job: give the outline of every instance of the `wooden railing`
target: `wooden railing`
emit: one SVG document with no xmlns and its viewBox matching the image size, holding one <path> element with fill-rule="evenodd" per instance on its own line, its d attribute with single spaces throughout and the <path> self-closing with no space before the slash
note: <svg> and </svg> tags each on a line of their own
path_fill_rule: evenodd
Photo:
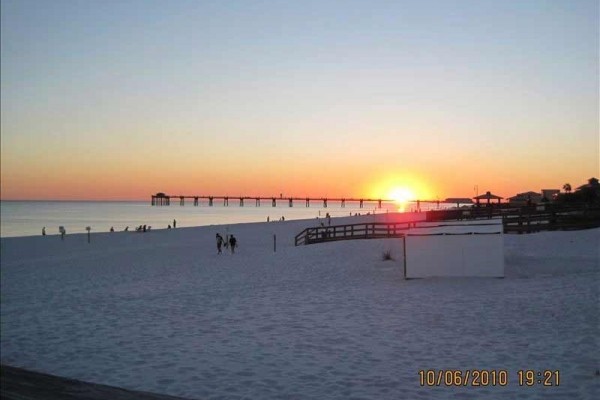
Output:
<svg viewBox="0 0 600 400">
<path fill-rule="evenodd" d="M 512 233 L 535 232 L 549 230 L 574 230 L 600 227 L 600 207 L 586 204 L 550 204 L 518 207 L 511 207 L 507 204 L 457 209 L 428 211 L 426 217 L 427 222 L 440 221 L 502 218 L 505 233 Z"/>
<path fill-rule="evenodd" d="M 427 233 L 423 232 L 417 233 L 409 233 L 411 229 L 427 229 L 445 227 L 459 227 L 470 226 L 470 224 L 458 223 L 459 224 L 446 223 L 435 225 L 430 224 L 422 225 L 422 222 L 402 222 L 390 223 L 380 222 L 317 227 L 307 228 L 295 236 L 295 246 L 343 240 L 364 239 L 374 239 L 389 238 L 411 236 L 454 235 L 479 234 L 484 234 L 476 232 L 448 233 Z M 484 224 L 479 223 L 472 226 L 480 227 L 492 225 L 499 226 L 496 223 Z M 492 232 L 496 234 L 501 232 Z"/>
<path fill-rule="evenodd" d="M 584 205 L 582 206 L 565 206 L 561 207 L 551 206 L 547 206 L 542 209 L 538 209 L 534 207 L 525 207 L 503 215 L 503 224 L 505 233 L 528 233 L 551 230 L 576 230 L 600 227 L 600 207 L 589 207 Z"/>
<path fill-rule="evenodd" d="M 386 223 L 381 222 L 352 224 L 345 225 L 327 226 L 307 228 L 295 236 L 295 246 L 332 241 L 356 239 L 372 239 L 398 237 L 402 237 L 410 227 L 416 223 L 412 222 Z"/>
<path fill-rule="evenodd" d="M 495 210 L 491 218 L 502 217 L 503 233 L 528 233 L 549 230 L 576 230 L 600 227 L 600 207 L 591 207 L 583 205 L 569 206 L 552 206 L 546 205 L 543 209 L 537 207 L 507 208 Z M 411 227 L 417 227 L 418 222 L 397 222 L 393 223 L 379 222 L 367 223 L 312 227 L 304 230 L 295 236 L 295 246 L 333 241 L 357 239 L 374 239 L 400 237 L 406 235 Z M 440 212 L 427 221 L 445 221 L 465 219 L 464 215 L 456 212 L 448 212 L 444 214 Z M 425 226 L 429 228 L 444 226 L 453 226 L 452 224 L 434 225 Z"/>
<path fill-rule="evenodd" d="M 500 217 L 506 210 L 506 208 L 495 206 L 491 207 L 473 207 L 458 209 L 432 210 L 426 212 L 426 221 L 430 222 L 450 220 L 467 220 L 490 219 Z"/>
</svg>

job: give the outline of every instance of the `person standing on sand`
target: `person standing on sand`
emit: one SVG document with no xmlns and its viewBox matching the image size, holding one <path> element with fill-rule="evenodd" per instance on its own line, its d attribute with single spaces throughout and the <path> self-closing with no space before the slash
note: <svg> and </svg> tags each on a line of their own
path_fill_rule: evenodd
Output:
<svg viewBox="0 0 600 400">
<path fill-rule="evenodd" d="M 237 245 L 237 241 L 235 237 L 232 235 L 230 235 L 229 240 L 229 244 L 231 249 L 231 253 L 234 254 L 236 245 Z"/>
<path fill-rule="evenodd" d="M 45 236 L 46 235 L 46 231 L 44 226 L 42 230 L 42 235 Z"/>
<path fill-rule="evenodd" d="M 176 221 L 174 218 L 173 223 L 173 228 L 176 228 Z"/>
<path fill-rule="evenodd" d="M 216 234 L 216 238 L 217 244 L 218 254 L 222 254 L 222 252 L 221 248 L 223 244 L 223 240 L 222 236 L 218 233 Z"/>
</svg>

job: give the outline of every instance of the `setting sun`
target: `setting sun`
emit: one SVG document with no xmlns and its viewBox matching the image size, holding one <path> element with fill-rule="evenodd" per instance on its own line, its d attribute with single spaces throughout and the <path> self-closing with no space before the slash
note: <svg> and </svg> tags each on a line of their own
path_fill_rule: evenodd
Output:
<svg viewBox="0 0 600 400">
<path fill-rule="evenodd" d="M 414 192 L 410 189 L 405 187 L 399 187 L 392 189 L 389 193 L 387 197 L 395 202 L 403 204 L 409 202 L 407 201 L 416 200 L 416 196 Z"/>
<path fill-rule="evenodd" d="M 411 172 L 404 172 L 402 173 L 392 173 L 377 180 L 372 186 L 369 191 L 370 195 L 374 198 L 383 198 L 387 200 L 391 200 L 401 205 L 405 205 L 410 202 L 418 200 L 427 200 L 433 197 L 431 186 L 425 178 Z"/>
</svg>

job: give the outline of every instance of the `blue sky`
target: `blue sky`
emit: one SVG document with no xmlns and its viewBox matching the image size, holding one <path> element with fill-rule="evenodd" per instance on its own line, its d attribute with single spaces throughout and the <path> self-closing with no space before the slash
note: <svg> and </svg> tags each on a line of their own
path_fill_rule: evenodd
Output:
<svg viewBox="0 0 600 400">
<path fill-rule="evenodd" d="M 240 181 L 260 181 L 264 191 L 308 191 L 309 183 L 321 182 L 313 190 L 362 191 L 377 177 L 389 173 L 426 180 L 432 195 L 468 195 L 474 183 L 512 195 L 517 191 L 562 186 L 565 180 L 577 184 L 598 172 L 598 1 L 301 1 L 1 1 L 2 156 L 3 192 L 14 198 L 37 192 L 36 171 L 44 170 L 44 180 L 56 187 L 97 179 L 106 174 L 135 176 L 148 183 L 128 192 L 128 183 L 114 191 L 126 198 L 140 196 L 155 189 L 203 181 L 209 176 L 219 178 L 214 190 L 240 186 Z M 305 175 L 306 167 L 332 160 L 343 170 L 358 174 L 359 187 L 337 187 L 341 173 Z M 168 161 L 163 175 L 146 176 L 153 158 Z M 87 172 L 65 179 L 65 171 L 88 162 Z M 461 180 L 442 171 L 475 171 Z M 545 164 L 551 159 L 562 159 L 568 167 Z M 228 177 L 250 170 L 239 182 Z M 391 160 L 384 168 L 379 160 Z"/>
</svg>

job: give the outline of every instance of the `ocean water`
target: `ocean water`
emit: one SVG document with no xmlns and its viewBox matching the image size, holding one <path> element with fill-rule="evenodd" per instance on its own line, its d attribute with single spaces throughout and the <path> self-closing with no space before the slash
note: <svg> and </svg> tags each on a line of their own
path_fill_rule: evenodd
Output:
<svg viewBox="0 0 600 400">
<path fill-rule="evenodd" d="M 145 224 L 155 229 L 164 229 L 176 219 L 178 227 L 231 224 L 245 222 L 262 222 L 268 219 L 275 222 L 283 216 L 286 220 L 305 219 L 324 217 L 328 212 L 332 217 L 356 214 L 395 212 L 400 211 L 397 204 L 385 203 L 379 209 L 375 203 L 366 203 L 362 209 L 356 204 L 347 203 L 345 208 L 341 208 L 339 203 L 329 202 L 328 207 L 324 208 L 322 202 L 311 202 L 311 207 L 306 207 L 303 201 L 296 201 L 293 207 L 289 207 L 286 199 L 278 201 L 276 207 L 272 207 L 270 202 L 264 202 L 260 207 L 256 207 L 254 201 L 247 200 L 244 207 L 240 207 L 237 202 L 231 198 L 227 207 L 217 200 L 211 208 L 206 202 L 194 207 L 190 200 L 182 207 L 176 200 L 169 206 L 151 206 L 149 201 L 143 202 L 75 201 L 0 201 L 0 237 L 7 237 L 40 235 L 44 226 L 48 235 L 57 235 L 59 226 L 64 226 L 68 233 L 85 233 L 88 225 L 92 232 L 108 232 L 112 226 L 117 231 L 122 231 L 128 226 L 131 231 L 137 226 Z M 410 211 L 410 203 L 405 210 Z"/>
</svg>

